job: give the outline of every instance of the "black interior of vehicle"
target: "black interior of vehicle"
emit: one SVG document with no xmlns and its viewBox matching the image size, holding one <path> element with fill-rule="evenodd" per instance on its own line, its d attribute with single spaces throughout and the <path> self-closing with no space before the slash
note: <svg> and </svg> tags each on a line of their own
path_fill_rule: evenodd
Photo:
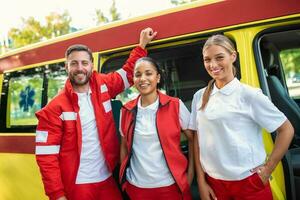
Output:
<svg viewBox="0 0 300 200">
<path fill-rule="evenodd" d="M 287 49 L 300 48 L 300 30 L 298 27 L 297 29 L 287 30 L 269 33 L 264 34 L 261 38 L 260 43 L 260 51 L 264 69 L 264 74 L 267 84 L 267 89 L 272 101 L 287 117 L 293 126 L 295 135 L 287 155 L 284 157 L 283 162 L 285 173 L 285 181 L 287 185 L 286 189 L 291 187 L 291 191 L 287 191 L 287 199 L 300 199 L 300 190 L 299 192 L 300 184 L 300 108 L 296 101 L 297 99 L 292 98 L 289 93 L 282 64 L 280 57 L 280 52 Z"/>
</svg>

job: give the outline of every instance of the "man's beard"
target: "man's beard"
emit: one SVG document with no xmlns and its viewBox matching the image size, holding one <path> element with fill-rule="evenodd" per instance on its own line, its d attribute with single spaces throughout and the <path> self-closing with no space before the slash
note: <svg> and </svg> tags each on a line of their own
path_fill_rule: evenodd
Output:
<svg viewBox="0 0 300 200">
<path fill-rule="evenodd" d="M 73 86 L 82 86 L 87 84 L 88 83 L 91 76 L 92 72 L 86 72 L 88 73 L 81 72 L 77 72 L 79 73 L 69 74 L 70 83 L 71 82 Z M 83 79 L 79 80 L 77 79 L 79 78 L 75 78 L 77 77 L 75 76 L 79 74 L 82 74 L 86 76 Z"/>
</svg>

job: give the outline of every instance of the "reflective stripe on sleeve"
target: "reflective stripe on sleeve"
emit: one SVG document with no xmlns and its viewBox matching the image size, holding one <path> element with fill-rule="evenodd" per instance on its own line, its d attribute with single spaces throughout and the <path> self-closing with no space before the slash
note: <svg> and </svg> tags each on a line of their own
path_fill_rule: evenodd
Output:
<svg viewBox="0 0 300 200">
<path fill-rule="evenodd" d="M 102 84 L 100 89 L 101 93 L 104 93 L 108 91 L 108 89 L 106 85 L 107 84 Z"/>
<path fill-rule="evenodd" d="M 123 69 L 122 68 L 116 71 L 122 78 L 124 85 L 124 90 L 130 87 L 130 85 L 127 78 L 127 72 Z"/>
<path fill-rule="evenodd" d="M 36 146 L 36 155 L 45 155 L 58 154 L 60 149 L 60 145 L 50 145 L 48 146 Z"/>
<path fill-rule="evenodd" d="M 103 101 L 103 105 L 106 113 L 107 113 L 112 110 L 111 103 L 111 102 L 112 101 L 108 100 L 104 102 Z"/>
<path fill-rule="evenodd" d="M 76 120 L 77 118 L 77 113 L 73 112 L 61 112 L 63 113 L 59 116 L 63 121 L 70 120 Z"/>
<path fill-rule="evenodd" d="M 43 143 L 47 142 L 48 135 L 48 131 L 44 131 L 36 130 L 36 142 L 43 142 Z"/>
</svg>

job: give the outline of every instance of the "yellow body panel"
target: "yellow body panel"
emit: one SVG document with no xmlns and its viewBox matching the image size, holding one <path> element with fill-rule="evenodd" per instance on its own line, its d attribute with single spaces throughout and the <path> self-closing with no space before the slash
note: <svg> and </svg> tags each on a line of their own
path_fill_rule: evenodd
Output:
<svg viewBox="0 0 300 200">
<path fill-rule="evenodd" d="M 3 200 L 46 200 L 48 199 L 44 193 L 44 190 L 39 170 L 35 159 L 35 155 L 27 154 L 18 154 L 4 153 L 0 153 L 0 199 Z"/>
</svg>

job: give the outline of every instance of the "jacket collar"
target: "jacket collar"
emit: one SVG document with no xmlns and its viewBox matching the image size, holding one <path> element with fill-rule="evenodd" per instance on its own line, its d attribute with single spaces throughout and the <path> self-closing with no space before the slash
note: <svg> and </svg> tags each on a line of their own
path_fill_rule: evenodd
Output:
<svg viewBox="0 0 300 200">
<path fill-rule="evenodd" d="M 159 106 L 163 106 L 167 104 L 170 100 L 170 97 L 167 95 L 162 93 L 161 91 L 157 90 L 159 101 Z M 138 104 L 139 99 L 141 95 L 138 96 L 138 97 L 131 101 L 125 104 L 124 106 L 126 109 L 131 111 L 132 110 L 136 108 Z"/>
</svg>

